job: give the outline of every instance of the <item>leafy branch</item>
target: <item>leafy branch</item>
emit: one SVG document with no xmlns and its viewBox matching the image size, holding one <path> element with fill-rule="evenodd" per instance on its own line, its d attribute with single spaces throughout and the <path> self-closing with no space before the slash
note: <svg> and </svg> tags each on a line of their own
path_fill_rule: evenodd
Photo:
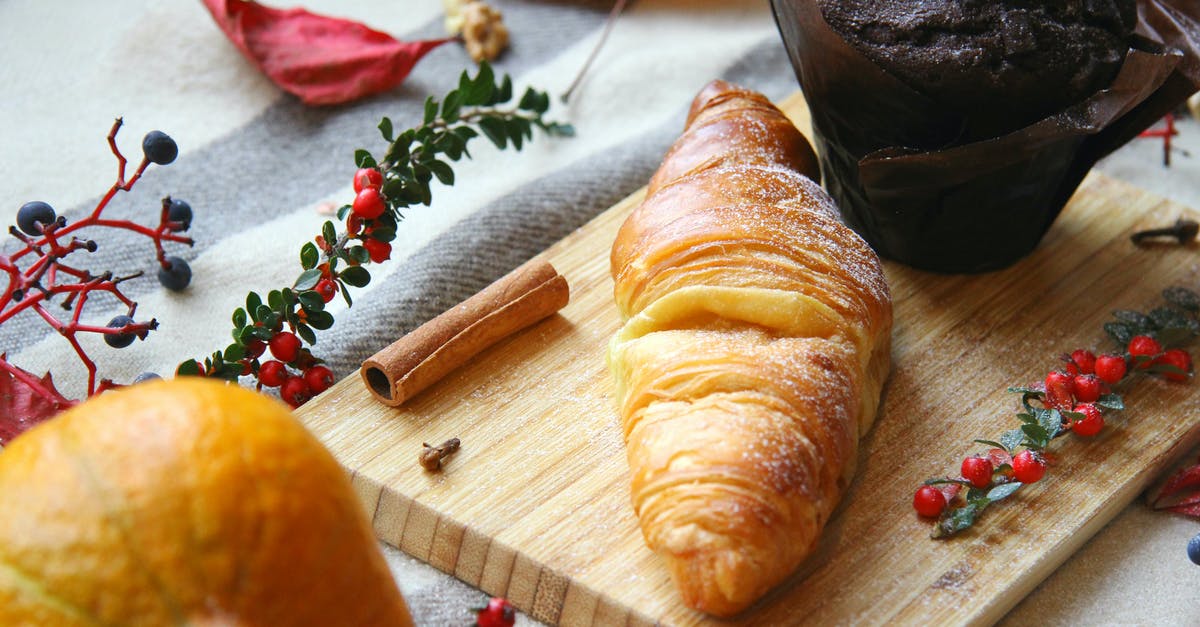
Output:
<svg viewBox="0 0 1200 627">
<path fill-rule="evenodd" d="M 439 100 L 432 97 L 425 100 L 422 124 L 397 133 L 392 120 L 385 116 L 377 127 L 388 145 L 379 158 L 365 149 L 356 150 L 355 201 L 336 210 L 339 224 L 327 220 L 316 237 L 302 246 L 299 255 L 301 270 L 292 285 L 268 291 L 265 297 L 253 291 L 232 315 L 232 344 L 202 360 L 186 360 L 177 369 L 177 375 L 199 375 L 235 380 L 244 375 L 256 378 L 258 388 L 279 386 L 282 398 L 296 407 L 332 383 L 332 375 L 302 342 L 310 346 L 317 342 L 317 332 L 331 328 L 335 318 L 324 308 L 339 292 L 349 307 L 354 304 L 348 288 L 367 286 L 372 278 L 367 266 L 387 260 L 404 210 L 415 205 L 431 205 L 433 180 L 452 186 L 456 179 L 452 163 L 470 157 L 469 144 L 481 134 L 499 149 L 520 149 L 533 138 L 535 128 L 550 136 L 573 136 L 572 126 L 545 119 L 551 101 L 547 93 L 528 88 L 513 105 L 513 86 L 510 76 L 497 77 L 485 61 L 474 77 L 463 71 L 457 87 Z"/>
</svg>

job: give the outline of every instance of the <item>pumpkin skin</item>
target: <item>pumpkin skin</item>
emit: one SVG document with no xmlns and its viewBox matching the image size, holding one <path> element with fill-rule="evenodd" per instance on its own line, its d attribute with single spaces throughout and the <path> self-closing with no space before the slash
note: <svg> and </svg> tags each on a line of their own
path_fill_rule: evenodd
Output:
<svg viewBox="0 0 1200 627">
<path fill-rule="evenodd" d="M 187 377 L 142 384 L 97 396 L 18 437 L 0 453 L 0 625 L 191 624 L 248 625 L 412 625 L 410 617 L 346 474 L 329 452 L 279 402 L 235 385 Z"/>
</svg>

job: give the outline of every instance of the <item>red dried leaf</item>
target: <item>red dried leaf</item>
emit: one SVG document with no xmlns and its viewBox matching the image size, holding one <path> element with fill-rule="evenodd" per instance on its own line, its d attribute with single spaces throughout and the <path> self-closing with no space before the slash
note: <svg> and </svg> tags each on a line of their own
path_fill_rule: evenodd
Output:
<svg viewBox="0 0 1200 627">
<path fill-rule="evenodd" d="M 6 367 L 18 371 L 20 377 L 5 369 L 0 369 L 0 445 L 6 445 L 14 438 L 35 425 L 76 404 L 62 396 L 56 389 L 53 383 L 51 374 L 47 373 L 41 379 L 15 366 L 6 363 Z M 0 361 L 5 361 L 5 355 L 0 354 Z"/>
<path fill-rule="evenodd" d="M 451 39 L 401 42 L 386 34 L 349 20 L 319 15 L 298 8 L 281 10 L 246 0 L 203 0 L 216 23 L 245 56 L 281 88 L 299 97 L 306 104 L 322 105 L 343 103 L 393 88 L 406 78 L 418 60 L 431 50 Z"/>
<path fill-rule="evenodd" d="M 1180 470 L 1168 479 L 1152 500 L 1152 507 L 1200 517 L 1200 463 Z"/>
</svg>

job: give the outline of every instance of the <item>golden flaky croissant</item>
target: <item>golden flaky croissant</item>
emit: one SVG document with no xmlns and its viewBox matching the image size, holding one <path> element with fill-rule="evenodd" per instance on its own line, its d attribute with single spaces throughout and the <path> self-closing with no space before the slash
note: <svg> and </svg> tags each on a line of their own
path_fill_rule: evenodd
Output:
<svg viewBox="0 0 1200 627">
<path fill-rule="evenodd" d="M 707 86 L 693 102 L 686 129 L 651 180 L 645 200 L 620 228 L 611 255 L 616 304 L 627 322 L 610 343 L 609 363 L 614 375 L 632 475 L 632 499 L 648 546 L 664 556 L 687 605 L 723 617 L 740 612 L 793 572 L 812 549 L 853 474 L 859 437 L 872 425 L 890 362 L 891 301 L 878 258 L 858 236 L 842 224 L 830 199 L 811 178 L 817 174 L 812 148 L 790 121 L 760 94 L 717 81 Z"/>
</svg>

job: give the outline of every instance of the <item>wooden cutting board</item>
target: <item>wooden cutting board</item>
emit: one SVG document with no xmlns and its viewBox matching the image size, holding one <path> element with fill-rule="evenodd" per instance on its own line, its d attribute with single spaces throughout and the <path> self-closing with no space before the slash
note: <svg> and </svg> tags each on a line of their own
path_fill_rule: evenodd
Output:
<svg viewBox="0 0 1200 627">
<path fill-rule="evenodd" d="M 988 511 L 978 527 L 950 541 L 930 540 L 930 523 L 918 519 L 910 506 L 914 489 L 927 477 L 955 473 L 963 456 L 982 449 L 972 438 L 993 438 L 1015 426 L 1016 397 L 1006 387 L 1035 382 L 1058 364 L 1057 356 L 1078 347 L 1115 350 L 1100 330 L 1112 309 L 1155 307 L 1161 289 L 1178 284 L 1195 288 L 1198 266 L 1195 246 L 1133 247 L 1127 236 L 1137 229 L 1163 225 L 1195 212 L 1094 173 L 1086 181 L 1039 248 L 1014 268 L 980 276 L 943 276 L 885 264 L 895 303 L 894 366 L 877 424 L 862 442 L 858 474 L 815 553 L 798 574 L 732 624 L 990 623 L 997 620 L 1129 503 L 1166 467 L 1200 440 L 1200 386 L 1142 378 L 1126 393 L 1127 410 L 1111 416 L 1104 433 L 1089 442 L 1070 435 L 1054 444 L 1061 460 L 1041 483 Z M 491 594 L 504 596 L 537 619 L 571 625 L 694 625 L 717 621 L 683 607 L 660 559 L 645 548 L 629 502 L 628 472 L 604 356 L 608 338 L 618 329 L 607 256 L 618 226 L 643 195 L 639 191 L 543 253 L 571 285 L 572 302 L 555 316 L 491 348 L 397 411 L 372 401 L 358 376 L 348 376 L 297 413 L 348 469 L 380 539 Z M 441 474 L 426 473 L 416 463 L 423 442 L 439 442 L 458 436 L 464 445 Z M 809 125 L 803 100 L 796 95 L 782 106 L 803 129 Z"/>
</svg>

